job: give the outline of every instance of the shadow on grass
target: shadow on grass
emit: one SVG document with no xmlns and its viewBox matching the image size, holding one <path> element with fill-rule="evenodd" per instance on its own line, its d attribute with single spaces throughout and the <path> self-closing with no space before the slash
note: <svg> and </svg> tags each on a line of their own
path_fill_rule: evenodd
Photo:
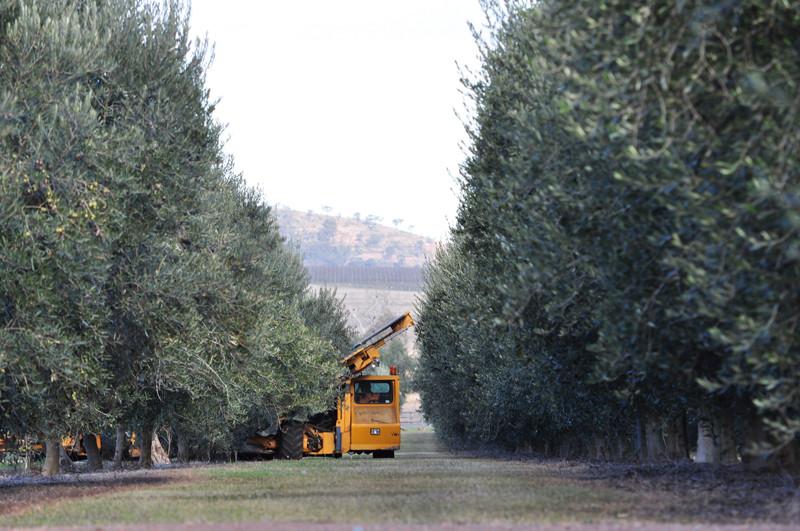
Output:
<svg viewBox="0 0 800 531">
<path fill-rule="evenodd" d="M 72 499 L 105 494 L 124 490 L 163 485 L 184 480 L 181 475 L 164 471 L 138 471 L 133 473 L 103 472 L 88 474 L 72 474 L 46 478 L 42 476 L 6 478 L 0 482 L 0 517 L 15 514 L 33 506 L 53 503 L 65 498 Z"/>
</svg>

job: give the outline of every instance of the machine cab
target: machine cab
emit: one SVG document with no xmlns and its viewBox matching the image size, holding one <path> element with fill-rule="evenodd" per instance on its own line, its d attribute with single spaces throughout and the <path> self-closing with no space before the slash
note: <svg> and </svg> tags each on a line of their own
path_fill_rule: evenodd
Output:
<svg viewBox="0 0 800 531">
<path fill-rule="evenodd" d="M 371 375 L 352 378 L 347 398 L 351 405 L 351 451 L 396 450 L 400 445 L 400 384 L 399 377 L 395 375 Z"/>
</svg>

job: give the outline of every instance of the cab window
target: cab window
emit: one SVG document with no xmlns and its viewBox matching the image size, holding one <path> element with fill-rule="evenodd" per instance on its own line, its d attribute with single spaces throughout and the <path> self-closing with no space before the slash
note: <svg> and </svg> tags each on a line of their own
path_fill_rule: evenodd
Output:
<svg viewBox="0 0 800 531">
<path fill-rule="evenodd" d="M 392 382 L 386 381 L 368 381 L 364 382 L 355 382 L 355 402 L 358 404 L 391 404 L 393 396 Z"/>
</svg>

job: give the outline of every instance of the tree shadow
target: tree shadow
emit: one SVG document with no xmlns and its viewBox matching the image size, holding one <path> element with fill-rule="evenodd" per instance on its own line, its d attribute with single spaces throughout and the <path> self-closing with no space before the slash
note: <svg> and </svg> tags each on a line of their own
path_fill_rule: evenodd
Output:
<svg viewBox="0 0 800 531">
<path fill-rule="evenodd" d="M 71 474 L 47 478 L 39 476 L 20 476 L 0 479 L 0 517 L 19 513 L 32 506 L 53 503 L 66 498 L 72 499 L 109 494 L 125 490 L 169 484 L 186 480 L 185 476 L 173 473 L 167 474 L 156 471 L 140 471 L 132 473 L 104 472 L 88 474 Z"/>
</svg>

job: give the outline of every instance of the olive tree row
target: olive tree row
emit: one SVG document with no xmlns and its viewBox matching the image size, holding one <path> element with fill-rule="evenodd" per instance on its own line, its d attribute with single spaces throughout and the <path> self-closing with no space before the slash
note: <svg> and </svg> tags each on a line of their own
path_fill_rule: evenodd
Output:
<svg viewBox="0 0 800 531">
<path fill-rule="evenodd" d="M 221 150 L 220 133 L 204 78 L 209 57 L 205 43 L 189 40 L 186 11 L 182 3 L 111 0 L 102 2 L 3 0 L 0 4 L 0 360 L 0 425 L 3 432 L 48 441 L 45 472 L 57 473 L 59 441 L 65 434 L 119 433 L 135 431 L 141 442 L 143 465 L 150 466 L 150 439 L 155 427 L 168 426 L 182 448 L 231 449 L 237 435 L 285 415 L 326 408 L 336 392 L 337 356 L 350 339 L 340 302 L 331 293 L 311 294 L 301 261 L 281 240 L 273 214 L 260 195 L 245 185 Z M 97 466 L 93 437 L 83 437 L 87 452 Z"/>
<path fill-rule="evenodd" d="M 477 110 L 468 127 L 473 142 L 462 171 L 462 200 L 451 240 L 428 267 L 425 292 L 420 308 L 421 370 L 418 376 L 426 414 L 451 441 L 499 443 L 566 455 L 657 458 L 694 456 L 699 461 L 734 460 L 768 454 L 792 456 L 796 451 L 800 420 L 798 332 L 798 127 L 797 85 L 800 80 L 800 52 L 791 43 L 800 23 L 799 7 L 783 2 L 624 2 L 615 0 L 488 3 L 491 26 L 484 45 L 481 75 L 467 82 Z"/>
</svg>

